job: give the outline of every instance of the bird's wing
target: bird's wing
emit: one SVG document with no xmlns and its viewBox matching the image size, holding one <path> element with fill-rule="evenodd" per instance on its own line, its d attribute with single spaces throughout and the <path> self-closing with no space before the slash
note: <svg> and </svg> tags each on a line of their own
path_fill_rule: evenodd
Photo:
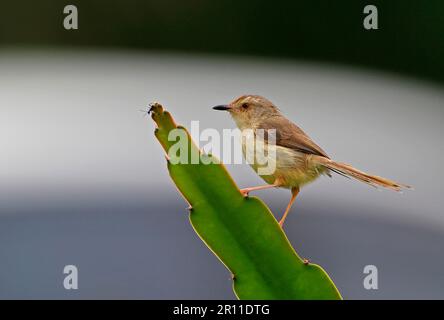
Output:
<svg viewBox="0 0 444 320">
<path fill-rule="evenodd" d="M 317 144 L 312 141 L 310 137 L 301 129 L 283 116 L 269 118 L 265 121 L 259 124 L 258 129 L 264 129 L 267 133 L 267 130 L 272 129 L 276 129 L 276 145 L 289 148 L 294 150 L 308 154 L 313 154 L 329 158 L 325 151 L 320 148 Z M 266 140 L 268 140 L 268 136 L 265 132 L 264 136 Z"/>
</svg>

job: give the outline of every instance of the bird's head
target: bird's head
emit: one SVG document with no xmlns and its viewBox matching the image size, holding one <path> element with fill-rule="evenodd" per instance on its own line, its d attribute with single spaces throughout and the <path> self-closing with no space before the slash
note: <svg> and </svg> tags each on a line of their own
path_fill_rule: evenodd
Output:
<svg viewBox="0 0 444 320">
<path fill-rule="evenodd" d="M 264 97 L 257 95 L 244 95 L 237 98 L 227 105 L 221 105 L 213 107 L 212 109 L 228 111 L 231 115 L 240 129 L 247 129 L 256 127 L 256 124 L 272 116 L 278 115 L 280 114 L 278 108 L 274 104 Z"/>
</svg>

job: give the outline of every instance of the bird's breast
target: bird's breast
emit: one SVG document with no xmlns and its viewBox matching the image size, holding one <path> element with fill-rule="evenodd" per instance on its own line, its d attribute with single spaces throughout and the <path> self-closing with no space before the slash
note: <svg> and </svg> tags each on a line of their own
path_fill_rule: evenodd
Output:
<svg viewBox="0 0 444 320">
<path fill-rule="evenodd" d="M 324 167 L 320 167 L 310 161 L 309 155 L 297 151 L 286 147 L 266 143 L 263 139 L 256 138 L 254 139 L 242 139 L 242 148 L 243 154 L 247 162 L 267 183 L 272 184 L 277 180 L 282 183 L 282 186 L 289 188 L 306 184 L 312 181 L 325 171 Z M 264 171 L 264 168 L 269 169 Z"/>
</svg>

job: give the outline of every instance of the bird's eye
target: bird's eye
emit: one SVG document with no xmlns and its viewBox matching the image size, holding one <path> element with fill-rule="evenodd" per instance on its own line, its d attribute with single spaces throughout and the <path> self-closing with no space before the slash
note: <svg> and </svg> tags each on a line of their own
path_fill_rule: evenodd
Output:
<svg viewBox="0 0 444 320">
<path fill-rule="evenodd" d="M 243 109 L 248 109 L 249 105 L 248 103 L 243 103 L 242 106 Z"/>
</svg>

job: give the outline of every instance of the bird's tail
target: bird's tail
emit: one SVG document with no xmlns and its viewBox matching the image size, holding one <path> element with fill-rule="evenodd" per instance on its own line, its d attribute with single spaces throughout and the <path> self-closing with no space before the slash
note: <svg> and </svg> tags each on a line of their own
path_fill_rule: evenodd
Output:
<svg viewBox="0 0 444 320">
<path fill-rule="evenodd" d="M 358 180 L 368 184 L 375 187 L 379 186 L 397 191 L 400 191 L 404 188 L 412 188 L 410 186 L 403 184 L 381 177 L 368 174 L 357 169 L 348 164 L 340 163 L 334 161 L 325 157 L 319 156 L 313 156 L 312 160 L 317 163 L 335 172 Z"/>
</svg>

